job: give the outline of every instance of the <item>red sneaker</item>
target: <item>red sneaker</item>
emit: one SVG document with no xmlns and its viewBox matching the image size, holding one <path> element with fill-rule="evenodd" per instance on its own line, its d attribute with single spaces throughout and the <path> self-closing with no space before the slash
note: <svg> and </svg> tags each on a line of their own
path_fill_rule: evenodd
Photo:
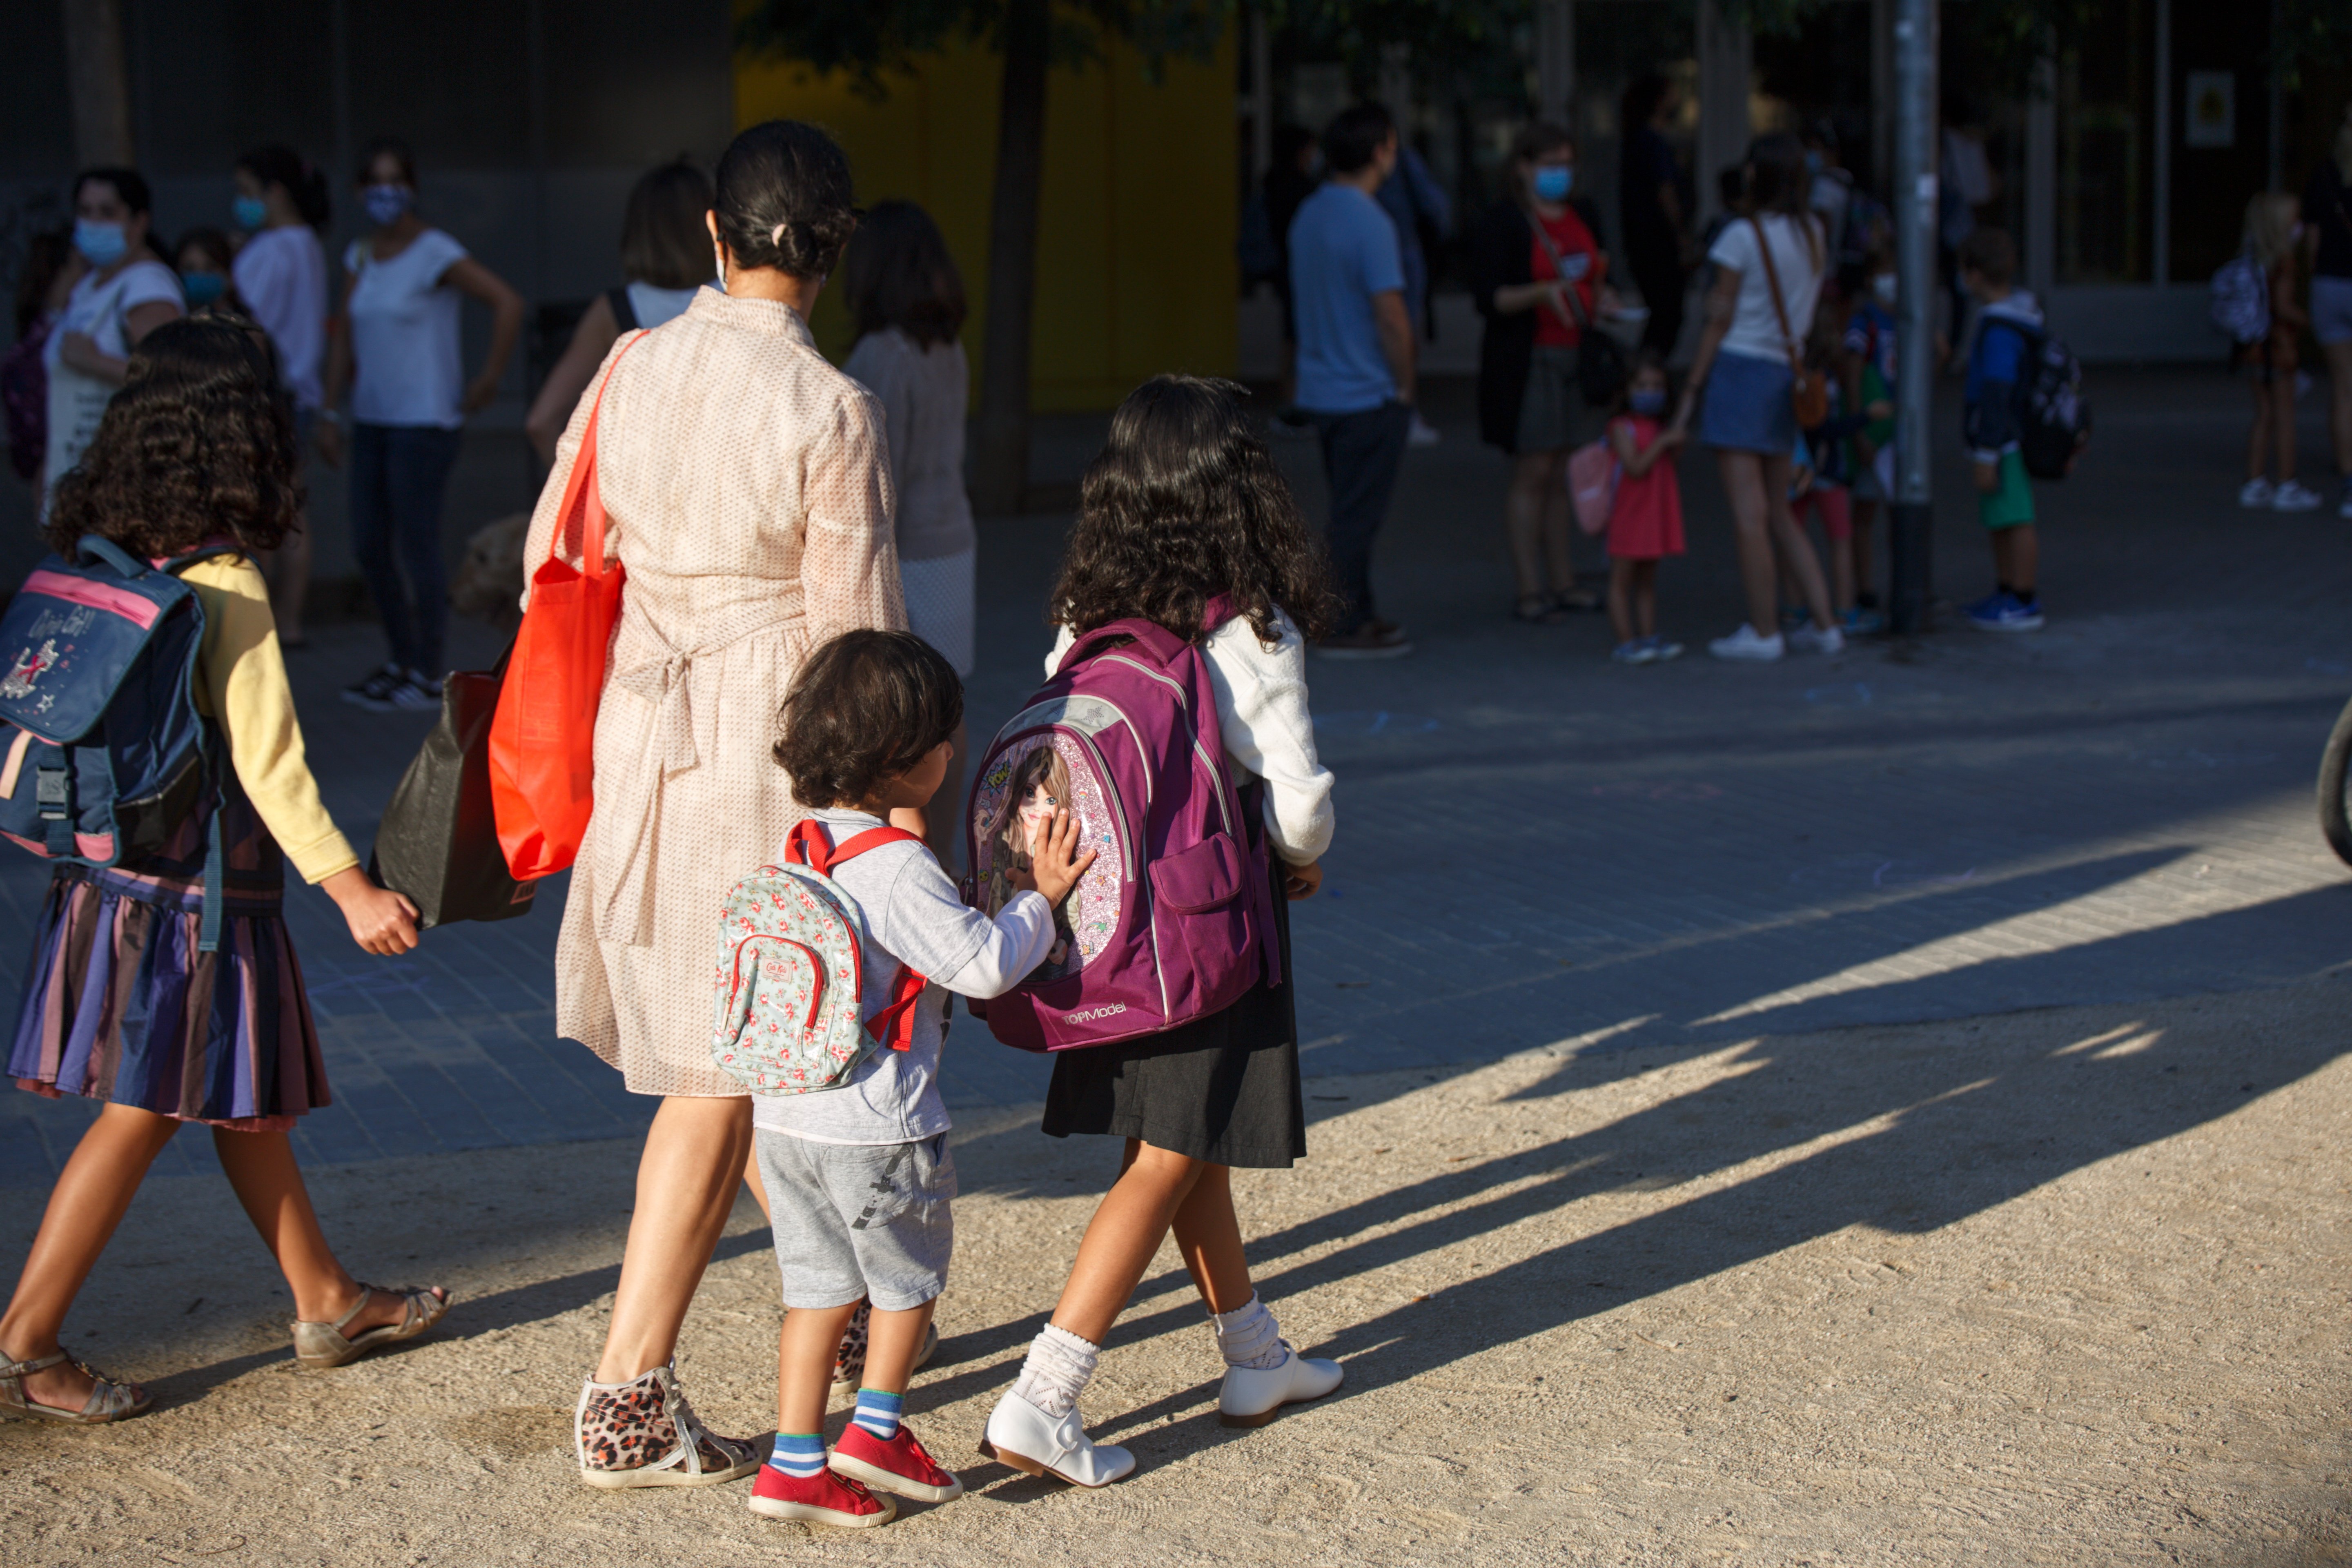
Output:
<svg viewBox="0 0 2352 1568">
<path fill-rule="evenodd" d="M 835 1472 L 887 1492 L 919 1500 L 942 1503 L 961 1496 L 963 1489 L 957 1475 L 940 1467 L 902 1421 L 896 1436 L 886 1444 L 853 1421 L 834 1448 L 828 1464 Z"/>
<path fill-rule="evenodd" d="M 763 1517 L 848 1528 L 861 1528 L 887 1524 L 896 1515 L 895 1504 L 886 1498 L 876 1498 L 857 1479 L 836 1476 L 827 1471 L 807 1479 L 790 1478 L 769 1463 L 760 1466 L 749 1508 Z"/>
</svg>

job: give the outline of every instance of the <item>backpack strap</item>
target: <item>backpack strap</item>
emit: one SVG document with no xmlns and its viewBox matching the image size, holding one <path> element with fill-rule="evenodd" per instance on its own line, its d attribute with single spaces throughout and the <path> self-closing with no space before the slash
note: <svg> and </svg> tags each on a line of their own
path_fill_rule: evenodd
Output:
<svg viewBox="0 0 2352 1568">
<path fill-rule="evenodd" d="M 1118 638 L 1129 638 L 1144 647 L 1163 667 L 1175 661 L 1186 645 L 1167 629 L 1151 621 L 1138 617 L 1108 623 L 1076 637 L 1055 671 L 1062 674 L 1101 649 L 1104 644 Z"/>
<path fill-rule="evenodd" d="M 830 877 L 835 868 L 870 850 L 898 842 L 924 843 L 919 835 L 887 825 L 856 834 L 835 847 L 826 828 L 814 818 L 804 818 L 790 830 L 784 847 L 785 860 Z M 902 961 L 893 983 L 891 1001 L 863 1023 L 878 1044 L 904 1052 L 911 1047 L 915 1007 L 929 980 Z"/>
</svg>

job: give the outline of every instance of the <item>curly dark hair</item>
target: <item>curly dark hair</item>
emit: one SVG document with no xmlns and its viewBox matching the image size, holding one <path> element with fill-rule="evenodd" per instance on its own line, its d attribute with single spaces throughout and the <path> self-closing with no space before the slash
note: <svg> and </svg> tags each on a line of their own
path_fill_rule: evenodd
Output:
<svg viewBox="0 0 2352 1568">
<path fill-rule="evenodd" d="M 241 318 L 214 313 L 167 322 L 146 335 L 130 358 L 126 383 L 110 402 L 79 464 L 58 481 L 46 533 L 52 549 L 71 557 L 83 535 L 103 535 L 136 559 L 176 556 L 211 539 L 226 537 L 249 552 L 275 549 L 299 523 L 303 494 L 291 417 L 275 388 L 269 356 L 257 341 L 260 329 Z"/>
<path fill-rule="evenodd" d="M 1147 618 L 1188 641 L 1199 641 L 1207 601 L 1226 594 L 1265 647 L 1278 642 L 1276 611 L 1283 611 L 1308 641 L 1328 634 L 1339 608 L 1324 550 L 1243 409 L 1244 388 L 1225 381 L 1163 374 L 1139 386 L 1115 412 L 1108 442 L 1083 476 L 1079 510 L 1048 605 L 1048 618 L 1079 634 L 1123 618 Z"/>
<path fill-rule="evenodd" d="M 823 129 L 800 121 L 771 120 L 738 133 L 717 165 L 713 207 L 719 235 L 737 268 L 775 268 L 802 279 L 833 272 L 862 215 L 853 204 L 848 162 L 837 143 Z"/>
<path fill-rule="evenodd" d="M 963 716 L 963 688 L 948 659 L 913 633 L 868 628 L 842 633 L 814 651 L 796 675 L 785 697 L 781 716 L 783 732 L 772 752 L 789 778 L 794 797 L 809 807 L 859 805 L 893 777 L 916 766 L 936 747 L 952 737 Z"/>
</svg>

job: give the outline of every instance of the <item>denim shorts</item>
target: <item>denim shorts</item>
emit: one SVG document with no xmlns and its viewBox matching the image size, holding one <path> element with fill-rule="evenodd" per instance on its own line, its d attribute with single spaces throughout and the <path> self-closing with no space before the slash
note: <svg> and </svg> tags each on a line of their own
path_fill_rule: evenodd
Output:
<svg viewBox="0 0 2352 1568">
<path fill-rule="evenodd" d="M 775 1251 L 786 1308 L 823 1310 L 868 1298 L 877 1310 L 908 1310 L 936 1298 L 943 1289 L 953 1242 L 951 1206 L 957 1177 L 945 1134 L 917 1142 L 877 1145 L 824 1143 L 761 1129 L 756 1132 L 756 1155 L 770 1204 Z"/>
<path fill-rule="evenodd" d="M 2329 345 L 2352 340 L 2352 277 L 2320 275 L 2312 278 L 2310 296 L 2313 331 L 2319 343 Z"/>
<path fill-rule="evenodd" d="M 1797 436 L 1791 396 L 1792 373 L 1786 361 L 1764 359 L 1740 353 L 1718 353 L 1705 386 L 1699 433 L 1700 443 L 1710 447 L 1784 456 L 1793 452 Z"/>
</svg>

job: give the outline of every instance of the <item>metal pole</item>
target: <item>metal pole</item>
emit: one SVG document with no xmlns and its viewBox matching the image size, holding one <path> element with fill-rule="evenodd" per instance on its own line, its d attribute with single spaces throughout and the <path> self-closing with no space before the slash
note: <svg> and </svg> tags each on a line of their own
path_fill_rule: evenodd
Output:
<svg viewBox="0 0 2352 1568">
<path fill-rule="evenodd" d="M 1895 493 L 1890 507 L 1891 630 L 1904 637 L 1929 628 L 1932 493 L 1930 477 L 1934 321 L 1937 300 L 1937 184 L 1936 168 L 1937 0 L 1895 0 L 1894 36 L 1896 96 L 1895 206 L 1899 276 Z"/>
</svg>

